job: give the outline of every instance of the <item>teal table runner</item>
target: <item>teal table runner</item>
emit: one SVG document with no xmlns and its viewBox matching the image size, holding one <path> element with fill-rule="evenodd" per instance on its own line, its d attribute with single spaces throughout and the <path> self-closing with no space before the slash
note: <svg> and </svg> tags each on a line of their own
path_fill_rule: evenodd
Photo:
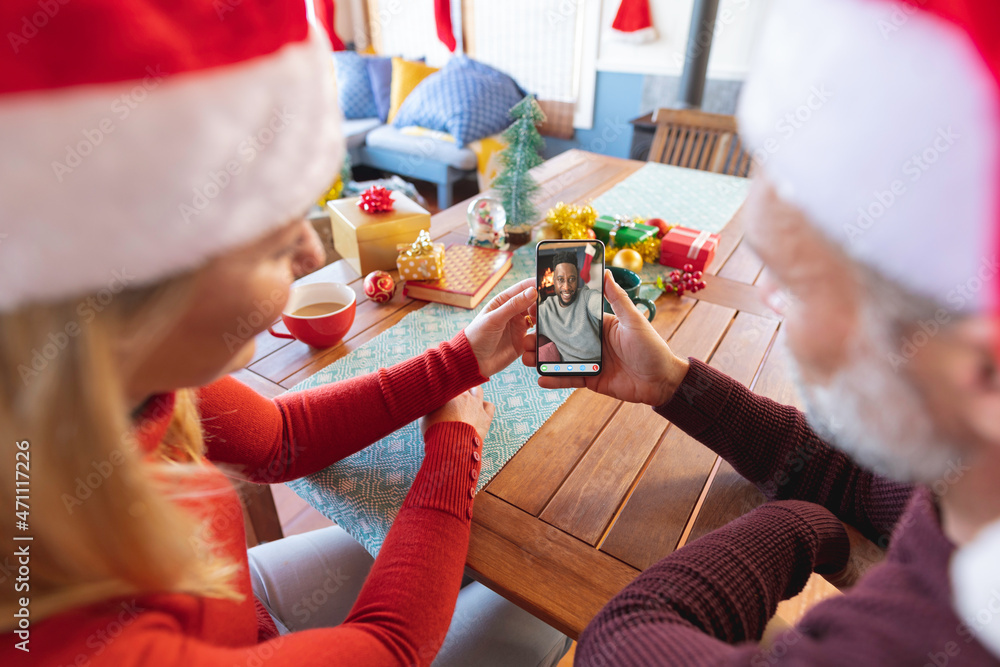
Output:
<svg viewBox="0 0 1000 667">
<path fill-rule="evenodd" d="M 416 421 L 367 448 L 319 472 L 288 483 L 299 496 L 358 540 L 373 555 L 377 554 L 423 460 L 423 441 Z M 601 214 L 661 217 L 669 222 L 716 232 L 729 221 L 746 195 L 746 180 L 650 163 L 592 202 Z M 570 395 L 573 390 L 544 390 L 538 387 L 536 371 L 516 361 L 484 385 L 485 398 L 496 405 L 496 415 L 483 447 L 482 470 L 478 485 L 480 491 Z M 451 339 L 472 320 L 477 312 L 434 303 L 408 315 L 390 329 L 294 387 L 297 391 L 351 378 L 409 359 L 442 341 Z M 515 251 L 511 270 L 482 304 L 511 285 L 534 274 L 534 245 L 528 245 Z M 661 265 L 646 265 L 642 271 L 645 282 L 670 272 Z M 644 285 L 642 295 L 654 301 L 662 293 L 652 285 Z"/>
</svg>

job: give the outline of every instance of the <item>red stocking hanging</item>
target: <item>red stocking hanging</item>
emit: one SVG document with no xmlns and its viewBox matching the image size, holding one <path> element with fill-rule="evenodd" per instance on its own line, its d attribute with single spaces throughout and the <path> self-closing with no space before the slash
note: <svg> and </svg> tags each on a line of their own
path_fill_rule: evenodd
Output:
<svg viewBox="0 0 1000 667">
<path fill-rule="evenodd" d="M 437 34 L 440 40 L 450 51 L 454 52 L 457 45 L 452 25 L 450 0 L 434 0 L 435 21 L 437 30 Z"/>
<path fill-rule="evenodd" d="M 622 0 L 612 25 L 612 33 L 618 40 L 636 43 L 643 43 L 655 41 L 658 37 L 656 30 L 653 26 L 649 0 Z"/>
<path fill-rule="evenodd" d="M 326 29 L 334 51 L 341 51 L 346 49 L 345 44 L 338 36 L 335 29 L 335 11 L 334 0 L 314 0 L 313 5 L 318 23 Z"/>
</svg>

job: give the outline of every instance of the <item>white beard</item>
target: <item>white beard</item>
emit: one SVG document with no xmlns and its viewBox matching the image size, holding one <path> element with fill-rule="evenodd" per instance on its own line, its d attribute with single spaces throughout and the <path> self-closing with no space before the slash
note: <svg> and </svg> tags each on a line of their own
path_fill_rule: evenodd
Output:
<svg viewBox="0 0 1000 667">
<path fill-rule="evenodd" d="M 811 426 L 820 437 L 850 456 L 859 464 L 883 476 L 902 482 L 931 483 L 942 478 L 949 468 L 949 463 L 958 460 L 958 450 L 940 436 L 920 395 L 900 372 L 894 371 L 889 362 L 893 340 L 885 325 L 876 324 L 884 318 L 866 310 L 861 317 L 861 325 L 847 354 L 847 363 L 836 372 L 825 386 L 805 383 L 796 360 L 791 357 L 791 367 L 806 407 L 805 412 Z"/>
<path fill-rule="evenodd" d="M 957 551 L 951 562 L 950 570 L 954 599 L 954 606 L 959 616 L 979 642 L 996 656 L 1000 658 L 1000 565 L 1000 520 L 984 528 L 975 539 Z"/>
</svg>

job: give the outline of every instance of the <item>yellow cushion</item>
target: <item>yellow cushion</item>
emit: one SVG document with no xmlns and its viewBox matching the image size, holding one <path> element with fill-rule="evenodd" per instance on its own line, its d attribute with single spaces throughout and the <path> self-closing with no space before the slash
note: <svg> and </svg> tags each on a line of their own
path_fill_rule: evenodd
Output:
<svg viewBox="0 0 1000 667">
<path fill-rule="evenodd" d="M 398 57 L 393 57 L 390 94 L 390 106 L 387 121 L 391 123 L 405 99 L 422 80 L 439 69 L 417 62 L 407 61 Z"/>
</svg>

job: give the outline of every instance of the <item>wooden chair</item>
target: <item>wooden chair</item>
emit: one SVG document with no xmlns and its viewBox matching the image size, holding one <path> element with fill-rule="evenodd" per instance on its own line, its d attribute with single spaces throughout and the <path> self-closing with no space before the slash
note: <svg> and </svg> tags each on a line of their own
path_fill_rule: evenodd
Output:
<svg viewBox="0 0 1000 667">
<path fill-rule="evenodd" d="M 736 118 L 728 115 L 713 114 L 695 110 L 684 110 L 660 108 L 652 116 L 657 126 L 648 160 L 671 165 L 742 177 L 749 177 L 753 164 L 750 154 L 745 150 L 737 132 Z"/>
</svg>

